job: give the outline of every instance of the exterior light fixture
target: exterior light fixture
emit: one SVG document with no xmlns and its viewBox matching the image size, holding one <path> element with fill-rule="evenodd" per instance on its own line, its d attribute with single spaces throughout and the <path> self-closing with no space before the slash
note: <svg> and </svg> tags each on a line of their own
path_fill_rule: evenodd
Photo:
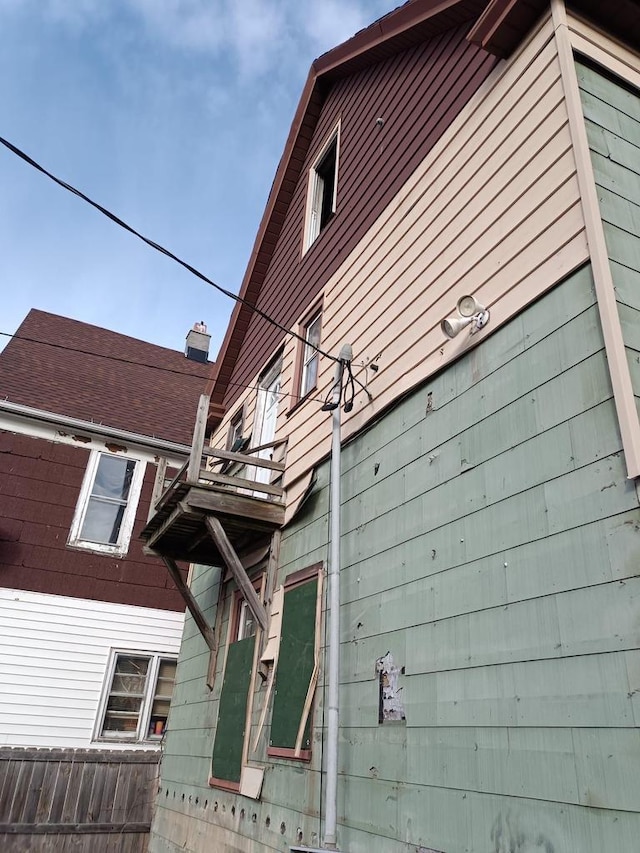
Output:
<svg viewBox="0 0 640 853">
<path fill-rule="evenodd" d="M 449 338 L 455 338 L 465 327 L 470 327 L 470 334 L 474 334 L 481 329 L 488 323 L 490 315 L 488 310 L 471 295 L 464 295 L 458 300 L 457 307 L 458 316 L 453 316 L 445 318 L 441 323 L 441 328 L 444 334 Z"/>
</svg>

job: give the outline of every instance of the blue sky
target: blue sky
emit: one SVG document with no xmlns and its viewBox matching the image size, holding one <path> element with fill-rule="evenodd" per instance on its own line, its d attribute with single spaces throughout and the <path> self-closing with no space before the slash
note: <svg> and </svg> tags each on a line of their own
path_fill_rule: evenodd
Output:
<svg viewBox="0 0 640 853">
<path fill-rule="evenodd" d="M 311 60 L 394 7 L 390 0 L 0 0 L 0 134 L 61 178 L 75 186 L 230 290 L 239 288 L 268 193 Z M 212 335 L 211 356 L 216 356 L 232 307 L 231 301 L 158 254 L 0 147 L 0 332 L 13 333 L 32 306 L 181 350 L 187 331 L 196 320 L 205 320 Z"/>
</svg>

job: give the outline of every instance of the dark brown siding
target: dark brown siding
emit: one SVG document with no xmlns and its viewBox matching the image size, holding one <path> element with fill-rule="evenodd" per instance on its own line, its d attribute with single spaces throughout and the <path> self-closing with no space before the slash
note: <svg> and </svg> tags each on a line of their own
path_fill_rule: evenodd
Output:
<svg viewBox="0 0 640 853">
<path fill-rule="evenodd" d="M 179 611 L 185 608 L 161 561 L 144 556 L 138 535 L 146 520 L 155 471 L 148 465 L 129 552 L 124 559 L 69 549 L 66 544 L 89 455 L 85 448 L 70 446 L 8 432 L 0 432 L 0 586 L 38 592 Z"/>
<path fill-rule="evenodd" d="M 450 31 L 335 83 L 328 91 L 257 305 L 288 328 L 293 325 L 378 217 L 498 61 L 464 40 L 468 26 Z M 337 213 L 305 255 L 301 256 L 308 169 L 339 118 L 341 126 Z M 230 408 L 277 347 L 283 333 L 253 314 L 223 403 Z M 385 120 L 381 128 L 375 123 L 378 116 Z"/>
</svg>

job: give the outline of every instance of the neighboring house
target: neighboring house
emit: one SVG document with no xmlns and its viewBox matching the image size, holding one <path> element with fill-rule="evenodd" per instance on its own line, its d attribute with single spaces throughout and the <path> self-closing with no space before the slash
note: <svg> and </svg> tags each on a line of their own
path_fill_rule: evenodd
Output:
<svg viewBox="0 0 640 853">
<path fill-rule="evenodd" d="M 197 622 L 187 617 L 150 847 L 154 853 L 335 848 L 352 853 L 530 853 L 636 853 L 640 843 L 640 516 L 637 483 L 640 472 L 640 335 L 640 13 L 636 2 L 602 4 L 593 0 L 412 0 L 314 62 L 279 165 L 241 291 L 246 302 L 235 309 L 209 390 L 214 427 L 205 475 L 199 473 L 204 413 L 200 412 L 190 474 L 170 491 L 142 535 L 168 562 L 196 560 L 191 589 L 200 608 Z M 331 391 L 335 362 L 315 348 L 334 356 L 350 343 L 357 385 L 353 408 L 342 412 L 339 719 L 337 839 L 331 838 L 331 779 L 327 646 L 332 617 L 325 594 L 333 518 L 329 506 L 331 415 L 321 408 Z M 293 338 L 250 311 L 253 304 L 300 337 Z"/>
<path fill-rule="evenodd" d="M 80 823 L 101 824 L 103 832 L 139 831 L 149 816 L 148 801 L 148 783 L 156 774 L 160 744 L 165 731 L 184 619 L 184 602 L 159 559 L 145 555 L 137 535 L 147 520 L 159 456 L 175 468 L 183 464 L 191 438 L 198 398 L 210 370 L 201 343 L 196 362 L 179 353 L 64 317 L 32 309 L 0 356 L 0 773 L 5 779 L 0 805 L 0 839 L 5 832 L 30 834 L 30 824 L 53 824 L 62 835 Z M 81 783 L 68 773 L 71 765 L 88 768 Z M 87 835 L 86 844 L 95 845 L 101 838 Z M 208 341 L 208 336 L 193 332 L 190 338 Z M 42 747 L 52 748 L 50 755 L 33 750 Z"/>
</svg>

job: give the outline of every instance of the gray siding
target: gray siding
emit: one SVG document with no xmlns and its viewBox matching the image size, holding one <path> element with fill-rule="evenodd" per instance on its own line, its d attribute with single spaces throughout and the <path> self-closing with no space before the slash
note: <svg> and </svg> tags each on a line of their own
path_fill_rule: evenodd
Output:
<svg viewBox="0 0 640 853">
<path fill-rule="evenodd" d="M 541 850 L 556 853 L 636 852 L 640 835 L 640 687 L 640 514 L 634 486 L 626 478 L 590 271 L 586 266 L 400 404 L 343 449 L 343 489 L 340 798 L 340 848 L 351 853 L 406 853 L 420 849 L 459 853 Z M 151 850 L 158 853 L 181 850 L 287 851 L 292 843 L 320 841 L 322 706 L 316 703 L 312 767 L 285 761 L 268 763 L 261 802 L 206 787 L 220 679 L 210 699 L 204 685 L 207 655 L 189 620 L 179 669 Z M 283 537 L 279 578 L 327 556 L 327 469 L 321 467 L 315 495 Z M 375 660 L 389 651 L 405 670 L 401 680 L 407 723 L 379 725 Z M 193 586 L 205 606 L 212 608 L 215 587 L 202 575 Z M 256 721 L 265 691 L 258 687 L 254 708 Z M 266 733 L 253 757 L 264 761 Z"/>
<path fill-rule="evenodd" d="M 618 307 L 637 406 L 640 406 L 640 94 L 588 66 L 578 63 L 577 70 L 601 213 L 617 298 Z"/>
</svg>

